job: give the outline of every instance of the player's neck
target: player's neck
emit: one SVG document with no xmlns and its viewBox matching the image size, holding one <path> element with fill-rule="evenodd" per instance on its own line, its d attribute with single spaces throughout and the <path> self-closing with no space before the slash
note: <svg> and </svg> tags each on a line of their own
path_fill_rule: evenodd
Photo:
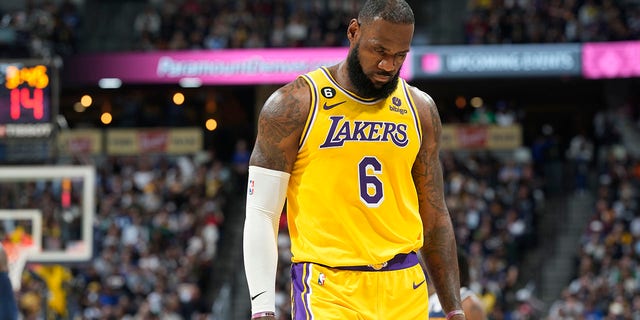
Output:
<svg viewBox="0 0 640 320">
<path fill-rule="evenodd" d="M 347 60 L 343 60 L 343 61 L 336 65 L 332 66 L 328 68 L 332 76 L 341 87 L 353 93 L 357 93 L 357 91 L 350 80 L 349 75 L 347 68 L 348 68 L 346 61 Z"/>
</svg>

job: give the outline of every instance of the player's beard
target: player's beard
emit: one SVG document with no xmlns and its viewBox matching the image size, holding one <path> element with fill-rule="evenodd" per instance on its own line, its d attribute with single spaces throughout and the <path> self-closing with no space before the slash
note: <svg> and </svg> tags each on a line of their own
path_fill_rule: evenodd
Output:
<svg viewBox="0 0 640 320">
<path fill-rule="evenodd" d="M 376 87 L 375 85 L 363 71 L 359 58 L 359 45 L 357 42 L 352 50 L 347 57 L 347 67 L 349 78 L 353 85 L 358 95 L 364 98 L 373 98 L 378 99 L 385 98 L 391 95 L 395 90 L 399 80 L 400 68 L 396 73 L 391 79 L 391 80 L 384 84 L 380 87 Z"/>
</svg>

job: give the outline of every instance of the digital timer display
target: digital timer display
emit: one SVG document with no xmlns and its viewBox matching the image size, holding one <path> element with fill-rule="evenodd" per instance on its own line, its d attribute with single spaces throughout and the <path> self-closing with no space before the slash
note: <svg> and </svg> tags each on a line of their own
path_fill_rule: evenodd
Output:
<svg viewBox="0 0 640 320">
<path fill-rule="evenodd" d="M 47 123 L 51 122 L 51 93 L 49 68 L 43 64 L 27 65 L 18 63 L 12 64 L 0 64 L 0 125 L 5 124 L 18 124 Z"/>
</svg>

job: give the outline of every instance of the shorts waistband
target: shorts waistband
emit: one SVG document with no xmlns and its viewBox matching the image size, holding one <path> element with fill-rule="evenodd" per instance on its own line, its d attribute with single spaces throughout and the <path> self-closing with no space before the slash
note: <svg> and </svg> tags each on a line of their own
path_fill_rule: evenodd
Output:
<svg viewBox="0 0 640 320">
<path fill-rule="evenodd" d="M 413 266 L 419 263 L 417 255 L 415 252 L 413 252 L 406 254 L 398 254 L 393 258 L 386 262 L 379 264 L 375 265 L 359 266 L 346 266 L 334 267 L 334 269 L 342 270 L 355 271 L 391 271 L 405 269 Z"/>
</svg>

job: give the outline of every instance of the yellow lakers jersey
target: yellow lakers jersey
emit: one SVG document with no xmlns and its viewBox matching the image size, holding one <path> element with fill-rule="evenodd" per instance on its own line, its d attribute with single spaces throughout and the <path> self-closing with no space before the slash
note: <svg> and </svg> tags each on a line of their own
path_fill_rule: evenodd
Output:
<svg viewBox="0 0 640 320">
<path fill-rule="evenodd" d="M 311 108 L 301 139 L 297 158 L 292 171 L 287 193 L 287 216 L 291 240 L 292 262 L 312 262 L 334 267 L 376 264 L 388 261 L 397 254 L 415 251 L 423 245 L 423 229 L 418 210 L 417 193 L 412 179 L 411 170 L 421 144 L 422 133 L 416 109 L 406 83 L 401 78 L 395 91 L 386 99 L 371 100 L 363 99 L 341 87 L 325 67 L 302 76 L 311 88 Z"/>
</svg>

